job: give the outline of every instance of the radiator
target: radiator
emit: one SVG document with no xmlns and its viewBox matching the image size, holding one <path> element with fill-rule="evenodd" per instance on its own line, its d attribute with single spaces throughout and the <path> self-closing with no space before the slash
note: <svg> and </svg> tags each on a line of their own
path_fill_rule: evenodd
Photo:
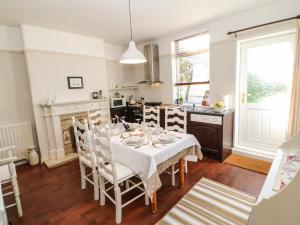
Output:
<svg viewBox="0 0 300 225">
<path fill-rule="evenodd" d="M 26 150 L 34 145 L 33 132 L 31 123 L 29 122 L 23 122 L 25 123 L 21 123 L 5 125 L 0 126 L 0 148 L 6 147 L 9 146 L 16 146 L 16 152 L 13 152 L 14 156 L 17 156 L 18 160 L 25 159 L 25 154 Z M 1 158 L 5 157 L 0 152 L 0 158 Z"/>
</svg>

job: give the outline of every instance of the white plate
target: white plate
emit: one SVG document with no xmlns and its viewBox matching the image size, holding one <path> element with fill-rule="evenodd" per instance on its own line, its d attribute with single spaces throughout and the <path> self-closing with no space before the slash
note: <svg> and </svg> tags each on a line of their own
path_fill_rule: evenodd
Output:
<svg viewBox="0 0 300 225">
<path fill-rule="evenodd" d="M 142 137 L 138 136 L 131 136 L 123 140 L 123 144 L 128 145 L 138 145 L 142 144 L 146 142 L 146 139 Z"/>
<path fill-rule="evenodd" d="M 164 143 L 170 143 L 175 142 L 175 138 L 172 136 L 167 134 L 163 134 L 158 137 L 159 142 Z"/>
</svg>

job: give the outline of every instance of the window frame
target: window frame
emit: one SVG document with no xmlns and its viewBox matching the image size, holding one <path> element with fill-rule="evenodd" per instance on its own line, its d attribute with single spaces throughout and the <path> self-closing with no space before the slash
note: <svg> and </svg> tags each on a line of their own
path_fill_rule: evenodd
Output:
<svg viewBox="0 0 300 225">
<path fill-rule="evenodd" d="M 184 40 L 193 38 L 193 37 L 205 35 L 209 35 L 209 31 L 205 31 L 207 32 L 204 32 L 192 35 L 179 39 L 175 40 L 175 52 L 176 68 L 176 83 L 174 83 L 174 86 L 178 88 L 181 86 L 203 85 L 205 85 L 210 84 L 209 79 L 207 81 L 185 82 L 177 82 L 178 81 L 179 69 L 179 60 L 180 58 L 192 56 L 206 53 L 210 54 L 210 41 L 208 47 L 209 48 L 199 50 L 197 51 L 189 51 L 177 53 L 178 44 L 177 43 Z M 178 94 L 178 90 L 177 88 L 176 93 L 177 97 L 179 98 Z M 208 78 L 210 78 L 210 70 L 208 76 L 209 74 Z M 208 61 L 210 64 L 209 58 Z"/>
</svg>

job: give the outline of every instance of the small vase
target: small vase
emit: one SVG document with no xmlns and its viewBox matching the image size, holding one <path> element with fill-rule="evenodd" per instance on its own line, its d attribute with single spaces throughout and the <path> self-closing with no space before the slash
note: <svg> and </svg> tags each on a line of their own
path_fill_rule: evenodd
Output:
<svg viewBox="0 0 300 225">
<path fill-rule="evenodd" d="M 28 158 L 29 163 L 31 166 L 38 165 L 39 163 L 39 157 L 35 149 L 36 148 L 32 148 L 28 149 L 28 150 L 26 154 L 27 160 Z"/>
</svg>

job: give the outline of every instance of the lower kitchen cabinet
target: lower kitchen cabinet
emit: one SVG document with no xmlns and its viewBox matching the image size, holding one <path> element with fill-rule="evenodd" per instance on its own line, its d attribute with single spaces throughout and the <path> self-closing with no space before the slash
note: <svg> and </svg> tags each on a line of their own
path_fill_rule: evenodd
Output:
<svg viewBox="0 0 300 225">
<path fill-rule="evenodd" d="M 212 115 L 193 113 L 188 113 L 188 119 L 187 132 L 194 135 L 197 139 L 201 145 L 201 149 L 204 155 L 209 158 L 213 158 L 222 162 L 231 154 L 231 149 L 233 145 L 233 119 L 234 113 L 230 112 L 225 114 L 216 114 Z"/>
<path fill-rule="evenodd" d="M 141 120 L 140 121 L 139 120 L 140 124 L 143 119 L 143 108 L 141 107 L 128 107 L 128 120 L 125 120 L 132 123 L 137 123 L 137 119 Z"/>
<path fill-rule="evenodd" d="M 125 121 L 127 121 L 128 117 L 128 111 L 127 107 L 119 107 L 115 108 L 110 108 L 111 118 L 115 118 L 116 114 L 119 117 L 125 116 Z"/>
</svg>

